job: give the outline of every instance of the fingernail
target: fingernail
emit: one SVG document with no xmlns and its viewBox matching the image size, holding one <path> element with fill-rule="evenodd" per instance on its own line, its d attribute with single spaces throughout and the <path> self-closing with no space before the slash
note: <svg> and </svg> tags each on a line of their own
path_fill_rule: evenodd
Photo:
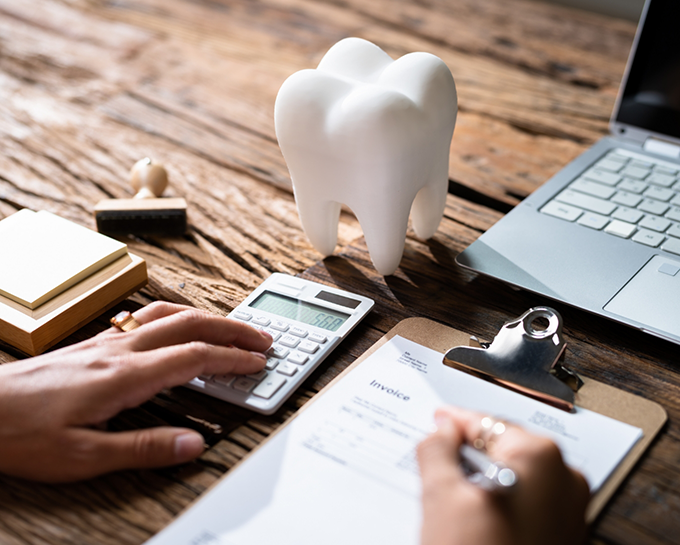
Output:
<svg viewBox="0 0 680 545">
<path fill-rule="evenodd" d="M 267 332 L 263 330 L 260 330 L 260 334 L 266 339 L 270 341 L 273 341 L 273 337 Z"/>
<path fill-rule="evenodd" d="M 188 432 L 176 436 L 174 440 L 174 448 L 175 456 L 178 461 L 185 461 L 193 459 L 199 456 L 204 451 L 204 442 L 203 438 L 200 434 L 193 432 Z"/>
<path fill-rule="evenodd" d="M 267 358 L 266 355 L 260 352 L 257 352 L 253 351 L 250 353 L 257 357 L 263 361 L 266 361 Z"/>
</svg>

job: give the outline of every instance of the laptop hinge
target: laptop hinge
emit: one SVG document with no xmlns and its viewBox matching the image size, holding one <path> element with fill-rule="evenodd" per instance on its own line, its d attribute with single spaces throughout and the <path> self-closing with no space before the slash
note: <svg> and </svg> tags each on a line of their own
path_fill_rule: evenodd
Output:
<svg viewBox="0 0 680 545">
<path fill-rule="evenodd" d="M 648 152 L 676 159 L 680 158 L 680 146 L 676 144 L 652 137 L 646 139 L 643 145 L 643 149 Z"/>
</svg>

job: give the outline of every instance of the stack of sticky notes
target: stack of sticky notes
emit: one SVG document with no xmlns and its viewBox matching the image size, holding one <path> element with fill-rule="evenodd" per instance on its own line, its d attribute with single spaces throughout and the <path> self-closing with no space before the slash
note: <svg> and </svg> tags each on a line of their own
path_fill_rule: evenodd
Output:
<svg viewBox="0 0 680 545">
<path fill-rule="evenodd" d="M 126 244 L 44 211 L 24 209 L 0 221 L 0 339 L 31 354 L 38 353 L 102 312 L 146 283 L 146 267 L 144 261 L 129 254 Z M 27 341 L 26 335 L 40 338 Z"/>
</svg>

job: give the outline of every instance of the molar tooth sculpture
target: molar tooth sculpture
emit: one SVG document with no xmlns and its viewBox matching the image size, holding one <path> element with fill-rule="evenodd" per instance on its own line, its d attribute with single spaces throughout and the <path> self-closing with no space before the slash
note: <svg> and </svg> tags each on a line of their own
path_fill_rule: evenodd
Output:
<svg viewBox="0 0 680 545">
<path fill-rule="evenodd" d="M 276 134 L 293 182 L 295 197 L 303 228 L 314 247 L 325 256 L 332 254 L 336 245 L 339 216 L 342 203 L 351 208 L 361 225 L 373 264 L 380 274 L 389 275 L 395 272 L 402 257 L 410 211 L 416 236 L 427 239 L 435 233 L 443 215 L 448 185 L 448 157 L 457 111 L 457 98 L 453 77 L 443 61 L 429 53 L 410 53 L 395 61 L 375 44 L 357 38 L 348 38 L 337 43 L 327 52 L 317 68 L 296 72 L 285 81 L 278 94 L 275 107 Z"/>
</svg>

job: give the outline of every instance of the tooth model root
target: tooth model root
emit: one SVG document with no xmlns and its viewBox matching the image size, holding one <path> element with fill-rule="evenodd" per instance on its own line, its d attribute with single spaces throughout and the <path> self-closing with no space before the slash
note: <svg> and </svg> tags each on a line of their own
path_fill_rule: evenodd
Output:
<svg viewBox="0 0 680 545">
<path fill-rule="evenodd" d="M 443 215 L 448 187 L 448 155 L 457 112 L 455 84 L 449 70 L 440 59 L 425 53 L 411 53 L 395 61 L 374 44 L 357 38 L 349 38 L 336 43 L 324 57 L 316 70 L 303 70 L 289 77 L 278 92 L 275 110 L 276 133 L 291 174 L 297 205 L 303 228 L 313 246 L 325 256 L 332 254 L 336 246 L 339 215 L 342 203 L 352 209 L 361 225 L 373 264 L 380 274 L 389 275 L 396 271 L 403 253 L 410 212 L 417 237 L 428 238 L 435 233 Z"/>
</svg>

